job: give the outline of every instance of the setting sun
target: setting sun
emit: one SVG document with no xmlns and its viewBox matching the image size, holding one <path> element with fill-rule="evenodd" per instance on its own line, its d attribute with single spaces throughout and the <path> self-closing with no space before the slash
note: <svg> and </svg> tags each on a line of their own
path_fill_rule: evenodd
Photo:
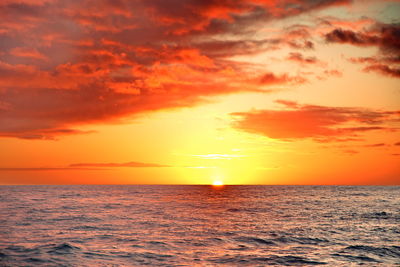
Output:
<svg viewBox="0 0 400 267">
<path fill-rule="evenodd" d="M 218 180 L 214 180 L 216 181 L 213 181 L 212 185 L 215 186 L 223 186 L 224 185 L 222 181 Z"/>
</svg>

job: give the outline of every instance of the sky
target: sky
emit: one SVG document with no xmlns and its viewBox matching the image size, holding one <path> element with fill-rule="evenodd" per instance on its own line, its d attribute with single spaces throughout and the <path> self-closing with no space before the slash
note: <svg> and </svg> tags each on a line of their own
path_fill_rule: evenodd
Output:
<svg viewBox="0 0 400 267">
<path fill-rule="evenodd" d="M 0 184 L 210 184 L 217 180 L 225 184 L 400 185 L 400 1 L 370 0 L 52 0 L 1 0 L 0 5 Z"/>
</svg>

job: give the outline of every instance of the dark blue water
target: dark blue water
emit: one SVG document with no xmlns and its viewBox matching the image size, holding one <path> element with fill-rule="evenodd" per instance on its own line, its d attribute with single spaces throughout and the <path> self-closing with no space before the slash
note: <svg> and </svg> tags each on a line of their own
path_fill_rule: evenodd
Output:
<svg viewBox="0 0 400 267">
<path fill-rule="evenodd" d="M 220 189 L 209 186 L 0 186 L 0 266 L 222 266 L 359 266 L 400 266 L 400 187 L 289 186 L 226 186 Z"/>
</svg>

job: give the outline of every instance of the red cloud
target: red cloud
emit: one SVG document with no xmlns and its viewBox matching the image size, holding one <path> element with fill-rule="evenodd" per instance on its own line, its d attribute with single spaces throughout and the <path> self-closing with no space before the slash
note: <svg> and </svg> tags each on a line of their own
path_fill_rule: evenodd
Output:
<svg viewBox="0 0 400 267">
<path fill-rule="evenodd" d="M 40 60 L 46 60 L 47 58 L 41 53 L 36 50 L 36 49 L 24 47 L 16 47 L 11 50 L 10 53 L 11 54 L 18 57 L 23 57 L 35 59 Z"/>
<path fill-rule="evenodd" d="M 301 105 L 291 101 L 281 101 L 277 102 L 287 107 L 283 110 L 263 110 L 235 113 L 230 114 L 235 118 L 233 125 L 236 128 L 278 139 L 291 139 L 314 138 L 316 139 L 326 137 L 353 136 L 357 136 L 357 133 L 374 130 L 385 130 L 389 128 L 383 124 L 392 119 L 399 119 L 400 111 L 377 111 L 368 109 L 318 106 L 310 105 Z"/>
<path fill-rule="evenodd" d="M 181 0 L 128 1 L 88 0 L 84 1 L 54 0 L 7 0 L 0 3 L 0 46 L 1 50 L 0 57 L 0 136 L 33 139 L 55 139 L 58 135 L 85 133 L 77 129 L 81 124 L 115 122 L 126 116 L 133 117 L 144 112 L 195 105 L 204 101 L 204 96 L 223 94 L 253 89 L 245 85 L 250 81 L 259 85 L 271 85 L 279 83 L 294 83 L 305 82 L 302 78 L 268 73 L 257 79 L 260 75 L 250 71 L 248 65 L 228 60 L 231 56 L 257 53 L 281 43 L 312 49 L 306 30 L 292 29 L 287 38 L 265 40 L 251 39 L 255 24 L 332 6 L 350 3 L 350 0 L 299 0 L 294 4 L 292 0 L 276 1 L 246 0 L 242 1 L 222 0 L 210 0 L 204 1 L 188 0 L 183 4 Z M 236 36 L 235 40 L 224 38 L 228 36 Z"/>
<path fill-rule="evenodd" d="M 267 74 L 262 75 L 259 81 L 260 84 L 265 85 L 285 84 L 290 83 L 296 83 L 298 84 L 306 82 L 306 79 L 298 76 L 299 77 L 291 77 L 286 74 L 280 75 L 276 75 L 270 72 L 265 73 Z"/>
</svg>

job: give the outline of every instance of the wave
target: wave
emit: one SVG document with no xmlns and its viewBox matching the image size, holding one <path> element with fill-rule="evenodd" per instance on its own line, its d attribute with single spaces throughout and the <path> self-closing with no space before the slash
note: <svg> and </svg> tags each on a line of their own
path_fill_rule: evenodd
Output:
<svg viewBox="0 0 400 267">
<path fill-rule="evenodd" d="M 285 266 L 297 266 L 324 265 L 328 263 L 303 257 L 290 255 L 282 256 L 275 255 L 267 257 L 257 256 L 243 256 L 230 256 L 212 259 L 209 260 L 210 262 L 218 264 L 225 264 L 238 266 L 243 265 L 263 264 Z"/>
<path fill-rule="evenodd" d="M 261 245 L 274 246 L 278 245 L 276 243 L 270 240 L 256 237 L 241 236 L 233 239 L 236 241 L 250 244 L 257 245 Z"/>
<path fill-rule="evenodd" d="M 349 262 L 361 263 L 359 264 L 364 264 L 364 262 L 369 262 L 380 263 L 380 261 L 373 258 L 367 256 L 357 255 L 356 256 L 347 254 L 339 253 L 335 253 L 331 256 L 342 258 L 346 258 L 344 259 L 351 261 Z"/>
<path fill-rule="evenodd" d="M 48 253 L 53 254 L 71 254 L 75 252 L 73 251 L 80 250 L 81 250 L 81 248 L 77 246 L 74 246 L 70 244 L 66 243 L 63 243 L 59 245 L 56 245 L 48 251 Z"/>
<path fill-rule="evenodd" d="M 345 250 L 357 251 L 362 252 L 373 254 L 380 257 L 391 257 L 400 259 L 400 246 L 379 247 L 378 247 L 363 245 L 353 245 L 345 248 Z"/>
<path fill-rule="evenodd" d="M 287 244 L 288 243 L 293 243 L 305 245 L 318 245 L 322 243 L 329 243 L 329 240 L 328 240 L 324 238 L 320 238 L 304 237 L 287 236 L 283 236 L 275 239 L 274 240 L 278 242 Z"/>
</svg>

